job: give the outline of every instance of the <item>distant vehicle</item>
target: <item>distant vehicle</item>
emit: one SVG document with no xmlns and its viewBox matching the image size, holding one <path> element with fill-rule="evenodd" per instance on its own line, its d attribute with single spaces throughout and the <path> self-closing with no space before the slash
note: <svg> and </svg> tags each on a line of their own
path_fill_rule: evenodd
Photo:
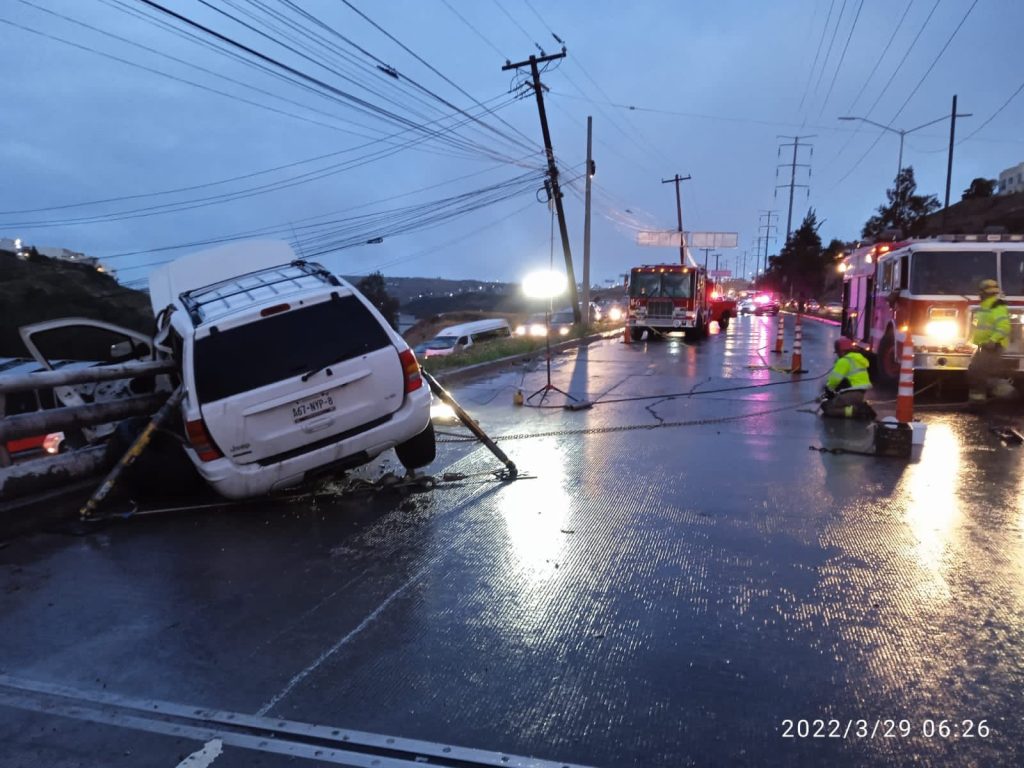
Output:
<svg viewBox="0 0 1024 768">
<path fill-rule="evenodd" d="M 838 302 L 827 302 L 821 309 L 822 312 L 830 317 L 837 318 L 841 316 L 843 311 L 842 303 Z"/>
<path fill-rule="evenodd" d="M 466 349 L 476 344 L 500 338 L 506 338 L 512 336 L 512 330 L 507 320 L 498 318 L 475 321 L 442 329 L 434 339 L 421 345 L 425 357 L 444 356 Z"/>
<path fill-rule="evenodd" d="M 219 494 L 233 499 L 254 496 L 295 485 L 319 473 L 362 465 L 391 447 L 409 470 L 429 464 L 435 457 L 435 435 L 430 420 L 431 398 L 412 350 L 369 301 L 350 284 L 316 263 L 296 259 L 287 243 L 262 241 L 234 244 L 185 256 L 152 271 L 149 281 L 151 303 L 157 319 L 156 344 L 179 363 L 186 395 L 181 407 L 188 456 L 198 472 Z"/>
<path fill-rule="evenodd" d="M 570 334 L 575 325 L 575 319 L 572 310 L 567 308 L 553 313 L 550 318 L 550 327 L 552 336 L 566 336 Z"/>
<path fill-rule="evenodd" d="M 806 312 L 819 312 L 822 308 L 818 301 L 814 299 L 806 300 L 804 307 Z"/>
<path fill-rule="evenodd" d="M 741 314 L 753 314 L 756 306 L 754 300 L 750 297 L 739 302 L 738 307 L 738 312 Z"/>
<path fill-rule="evenodd" d="M 737 312 L 737 304 L 736 300 L 728 295 L 709 280 L 707 284 L 709 293 L 710 321 L 718 323 L 720 329 L 723 330 L 727 328 L 731 318 L 736 316 Z"/>
<path fill-rule="evenodd" d="M 777 298 L 769 294 L 759 294 L 753 298 L 754 307 L 753 312 L 754 315 L 777 315 L 780 310 L 780 304 Z"/>
</svg>

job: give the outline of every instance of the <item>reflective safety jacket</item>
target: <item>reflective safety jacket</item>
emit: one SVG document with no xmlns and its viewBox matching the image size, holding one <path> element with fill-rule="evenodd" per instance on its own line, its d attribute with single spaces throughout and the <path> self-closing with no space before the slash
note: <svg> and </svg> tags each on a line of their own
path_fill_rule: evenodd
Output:
<svg viewBox="0 0 1024 768">
<path fill-rule="evenodd" d="M 974 344 L 980 346 L 991 342 L 999 344 L 1003 349 L 1007 347 L 1011 330 L 1009 311 L 1005 303 L 996 296 L 985 299 L 981 302 L 978 310 L 975 314 L 975 322 L 976 326 L 972 340 Z"/>
<path fill-rule="evenodd" d="M 826 384 L 829 389 L 836 390 L 866 390 L 872 387 L 868 371 L 870 362 L 860 352 L 852 351 L 837 359 Z"/>
</svg>

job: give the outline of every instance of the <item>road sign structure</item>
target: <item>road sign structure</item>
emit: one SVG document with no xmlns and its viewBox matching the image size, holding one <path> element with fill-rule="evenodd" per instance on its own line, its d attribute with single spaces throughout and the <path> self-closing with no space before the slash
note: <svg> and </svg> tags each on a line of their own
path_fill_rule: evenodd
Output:
<svg viewBox="0 0 1024 768">
<path fill-rule="evenodd" d="M 706 248 L 710 249 L 735 248 L 738 244 L 738 234 L 729 232 L 681 232 L 674 230 L 642 230 L 637 232 L 636 243 L 642 246 L 665 247 L 679 247 L 684 244 L 692 248 Z M 685 244 L 681 241 L 685 237 Z"/>
</svg>

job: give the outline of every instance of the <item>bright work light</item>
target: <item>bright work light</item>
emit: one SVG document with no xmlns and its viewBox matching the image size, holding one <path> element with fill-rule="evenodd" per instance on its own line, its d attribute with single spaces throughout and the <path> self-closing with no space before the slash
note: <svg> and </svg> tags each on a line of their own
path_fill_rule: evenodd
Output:
<svg viewBox="0 0 1024 768">
<path fill-rule="evenodd" d="M 551 270 L 543 270 L 528 274 L 522 281 L 522 286 L 524 294 L 531 298 L 544 299 L 549 299 L 559 295 L 566 290 L 566 280 L 565 275 Z"/>
</svg>

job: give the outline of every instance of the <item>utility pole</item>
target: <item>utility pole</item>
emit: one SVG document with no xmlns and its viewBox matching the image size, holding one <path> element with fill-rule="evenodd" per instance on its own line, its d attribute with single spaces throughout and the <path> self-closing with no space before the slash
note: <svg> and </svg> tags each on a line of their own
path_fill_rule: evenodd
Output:
<svg viewBox="0 0 1024 768">
<path fill-rule="evenodd" d="M 781 135 L 776 138 L 784 138 L 793 139 L 792 143 L 783 143 L 778 146 L 778 155 L 783 147 L 793 146 L 792 162 L 788 164 L 791 171 L 791 181 L 787 184 L 776 184 L 776 191 L 782 187 L 789 187 L 789 199 L 787 225 L 787 243 L 791 233 L 793 201 L 795 187 L 809 188 L 809 184 L 796 184 L 795 180 L 796 168 L 808 168 L 808 179 L 810 175 L 810 163 L 797 163 L 799 149 L 803 140 L 815 137 L 817 135 L 797 136 L 787 136 Z M 805 143 L 803 146 L 811 149 L 811 156 L 813 156 L 813 145 Z M 778 176 L 778 168 L 785 167 L 787 164 L 779 164 L 776 171 Z"/>
<path fill-rule="evenodd" d="M 571 304 L 575 321 L 578 326 L 581 322 L 581 315 L 564 210 L 558 178 L 558 172 L 549 131 L 543 97 L 543 87 L 540 81 L 538 64 L 560 59 L 567 55 L 564 45 L 560 54 L 543 55 L 539 57 L 532 55 L 526 60 L 515 63 L 509 61 L 502 67 L 502 71 L 517 69 L 529 65 L 531 70 L 532 80 L 538 108 L 548 166 L 548 175 L 557 214 L 569 288 Z"/>
<path fill-rule="evenodd" d="M 682 178 L 677 172 L 673 178 L 669 179 L 662 179 L 662 183 L 673 183 L 674 181 L 677 206 L 677 211 L 678 231 L 680 234 L 680 263 L 686 265 L 686 258 L 685 254 L 686 250 L 685 238 L 683 234 L 683 230 L 681 210 L 680 182 L 692 179 L 689 174 Z"/>
<path fill-rule="evenodd" d="M 764 240 L 764 260 L 762 273 L 766 272 L 768 267 L 768 246 L 769 240 L 775 240 L 776 236 L 772 234 L 772 230 L 778 228 L 772 222 L 773 217 L 778 217 L 777 212 L 773 209 L 769 210 L 763 211 L 759 214 L 759 224 L 758 231 L 764 230 L 764 235 L 759 236 L 759 246 L 762 239 Z M 761 223 L 762 219 L 766 219 L 766 223 Z"/>
<path fill-rule="evenodd" d="M 955 129 L 957 114 L 957 96 L 955 93 L 952 98 L 952 105 L 950 125 L 950 134 L 948 154 L 947 173 L 944 210 L 949 207 L 952 168 L 955 137 Z"/>
<path fill-rule="evenodd" d="M 583 310 L 586 314 L 583 322 L 585 327 L 589 328 L 590 324 L 590 257 L 591 235 L 591 186 L 594 173 L 594 165 L 592 159 L 592 116 L 587 117 L 587 149 L 585 195 L 585 210 L 583 252 L 583 296 L 582 300 Z"/>
<path fill-rule="evenodd" d="M 742 270 L 740 276 L 740 280 L 746 280 L 746 261 L 748 250 L 744 248 L 743 252 L 742 265 Z"/>
</svg>

